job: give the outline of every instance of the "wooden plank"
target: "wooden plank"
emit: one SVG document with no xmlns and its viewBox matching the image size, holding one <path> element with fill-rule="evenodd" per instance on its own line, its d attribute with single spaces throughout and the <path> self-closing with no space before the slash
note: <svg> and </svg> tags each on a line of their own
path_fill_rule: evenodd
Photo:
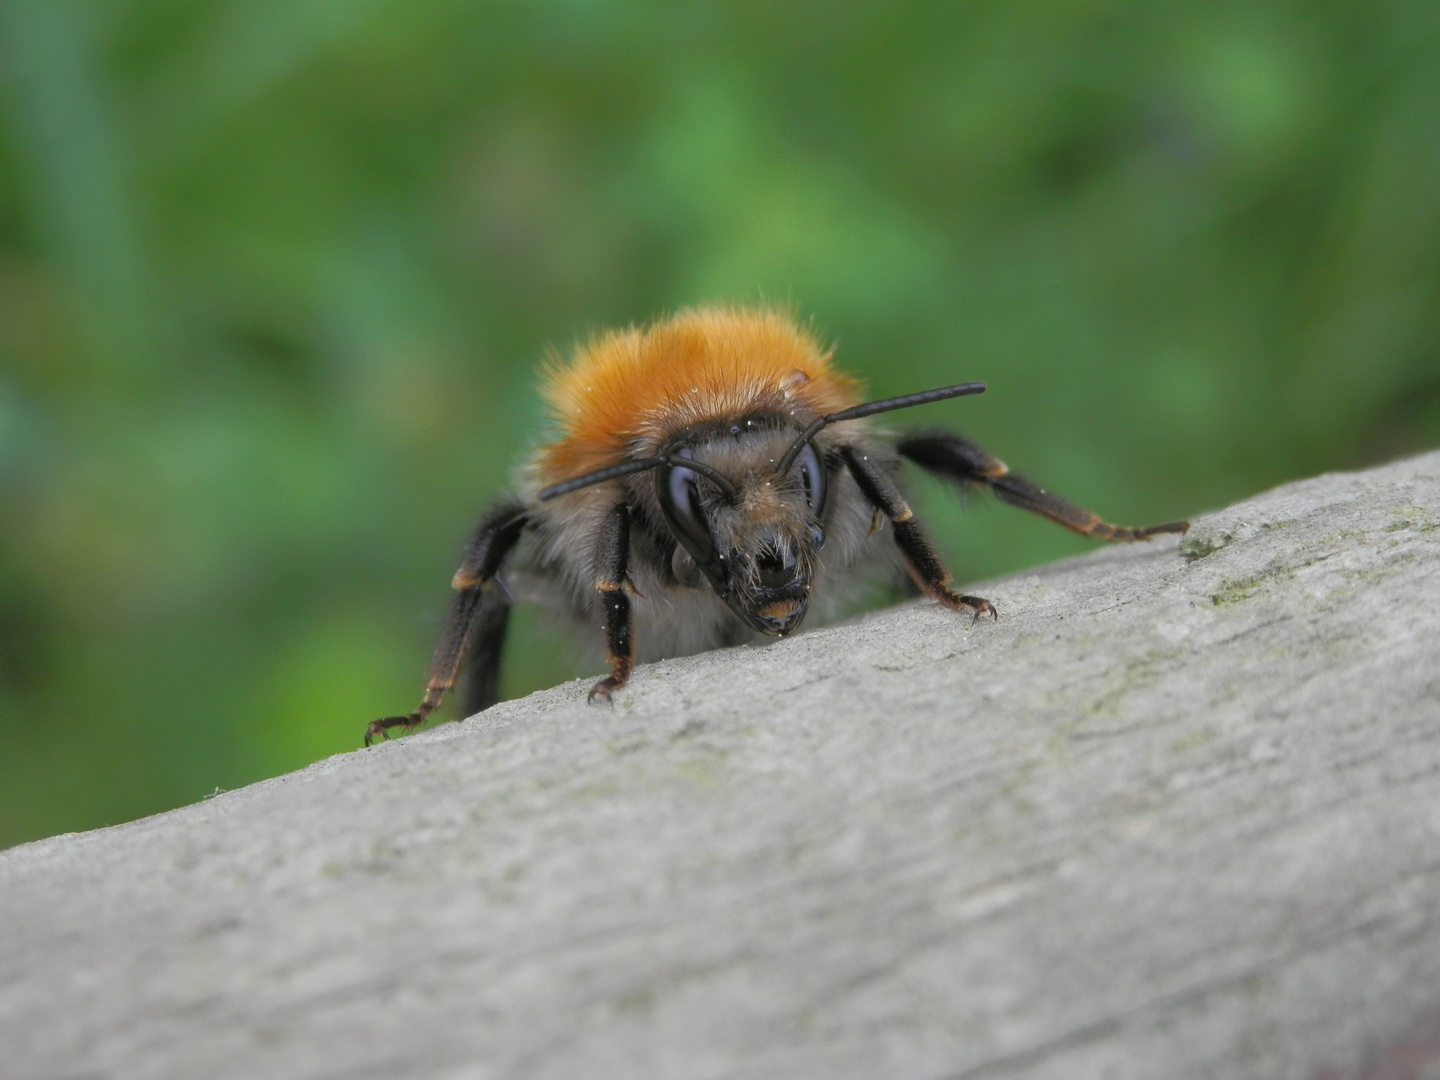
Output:
<svg viewBox="0 0 1440 1080">
<path fill-rule="evenodd" d="M 1296 1078 L 1415 1074 L 1440 1054 L 1440 853 L 1440 453 L 1364 473 L 1316 478 L 1201 518 L 1187 539 L 1109 550 L 973 589 L 998 605 L 1001 621 L 976 625 L 923 602 L 778 643 L 642 667 L 611 710 L 584 705 L 587 680 L 152 819 L 0 852 L 0 1054 L 13 1077 L 479 1077 Z"/>
</svg>

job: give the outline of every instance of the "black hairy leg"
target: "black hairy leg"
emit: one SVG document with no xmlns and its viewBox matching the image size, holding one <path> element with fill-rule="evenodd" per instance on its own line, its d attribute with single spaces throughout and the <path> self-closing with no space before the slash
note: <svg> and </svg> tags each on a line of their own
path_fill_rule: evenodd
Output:
<svg viewBox="0 0 1440 1080">
<path fill-rule="evenodd" d="M 1063 499 L 1019 474 L 1010 471 L 1004 463 L 964 437 L 944 430 L 909 434 L 897 443 L 898 452 L 925 470 L 965 485 L 976 484 L 988 486 L 1002 501 L 1045 517 L 1084 536 L 1114 542 L 1129 542 L 1145 540 L 1156 534 L 1186 532 L 1189 522 L 1174 522 L 1143 528 L 1134 528 L 1110 524 L 1095 514 Z"/>
<path fill-rule="evenodd" d="M 596 576 L 595 584 L 602 612 L 610 675 L 597 682 L 588 694 L 589 702 L 610 701 L 612 693 L 626 684 L 634 665 L 633 625 L 629 591 L 631 587 L 628 576 L 630 511 L 626 504 L 620 502 L 609 511 L 601 527 L 595 554 Z"/>
<path fill-rule="evenodd" d="M 970 612 L 974 623 L 983 614 L 999 619 L 992 603 L 984 598 L 957 593 L 948 586 L 952 578 L 945 569 L 937 553 L 924 534 L 897 484 L 883 467 L 871 461 L 864 451 L 845 446 L 841 451 L 842 458 L 865 498 L 890 521 L 895 542 L 910 574 L 925 594 L 951 609 Z"/>
<path fill-rule="evenodd" d="M 486 515 L 474 532 L 452 582 L 452 600 L 428 669 L 423 699 L 413 712 L 370 722 L 363 740 L 368 747 L 377 736 L 387 738 L 389 729 L 398 726 L 409 732 L 432 714 L 455 683 L 461 661 L 478 626 L 489 630 L 493 641 L 492 666 L 497 668 L 508 603 L 494 579 L 505 559 L 520 538 L 528 521 L 527 511 L 518 503 L 501 505 Z M 498 681 L 497 671 L 479 672 L 481 685 Z M 483 631 L 478 646 L 486 637 Z"/>
<path fill-rule="evenodd" d="M 502 587 L 497 583 L 483 590 L 480 606 L 475 615 L 459 677 L 460 715 L 467 717 L 489 708 L 500 700 L 500 667 L 503 647 L 512 603 Z"/>
</svg>

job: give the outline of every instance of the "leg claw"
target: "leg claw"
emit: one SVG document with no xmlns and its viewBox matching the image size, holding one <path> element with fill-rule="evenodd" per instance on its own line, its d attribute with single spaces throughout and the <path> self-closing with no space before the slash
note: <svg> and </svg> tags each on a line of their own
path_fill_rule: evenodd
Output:
<svg viewBox="0 0 1440 1080">
<path fill-rule="evenodd" d="M 960 601 L 972 610 L 972 626 L 976 624 L 982 615 L 989 615 L 993 620 L 998 621 L 998 612 L 991 602 L 983 598 L 972 596 L 962 596 Z"/>
<path fill-rule="evenodd" d="M 413 714 L 401 717 L 390 717 L 374 721 L 367 726 L 364 738 L 364 746 L 368 748 L 377 736 L 389 741 L 390 737 L 387 730 L 391 727 L 402 726 L 406 734 L 421 723 L 424 718 Z"/>
</svg>

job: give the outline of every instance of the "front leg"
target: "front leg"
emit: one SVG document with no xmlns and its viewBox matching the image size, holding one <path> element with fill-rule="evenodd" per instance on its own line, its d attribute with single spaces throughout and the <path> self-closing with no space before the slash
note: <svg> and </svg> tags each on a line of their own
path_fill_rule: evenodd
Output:
<svg viewBox="0 0 1440 1080">
<path fill-rule="evenodd" d="M 506 504 L 490 512 L 475 530 L 451 586 L 455 592 L 428 670 L 422 702 L 409 714 L 372 721 L 367 727 L 363 743 L 369 747 L 376 737 L 388 738 L 388 729 L 399 726 L 407 732 L 424 722 L 439 706 L 445 694 L 454 686 L 461 661 L 478 621 L 491 629 L 498 618 L 498 633 L 486 634 L 486 643 L 493 653 L 493 665 L 497 667 L 508 605 L 493 581 L 503 562 L 518 541 L 530 518 L 521 504 Z"/>
<path fill-rule="evenodd" d="M 608 513 L 601 527 L 596 550 L 596 587 L 603 615 L 608 660 L 612 674 L 594 684 L 588 696 L 590 704 L 600 700 L 610 703 L 612 693 L 626 684 L 634 666 L 633 624 L 629 591 L 632 587 L 628 579 L 629 535 L 629 510 L 624 502 L 615 505 Z"/>
<path fill-rule="evenodd" d="M 850 447 L 842 447 L 842 458 L 865 498 L 890 520 L 895 541 L 911 576 L 926 594 L 951 609 L 971 612 L 973 624 L 984 613 L 998 620 L 998 614 L 991 602 L 981 597 L 959 594 L 948 586 L 952 578 L 941 562 L 938 554 L 925 536 L 898 486 L 884 469 L 873 462 L 863 451 Z"/>
</svg>

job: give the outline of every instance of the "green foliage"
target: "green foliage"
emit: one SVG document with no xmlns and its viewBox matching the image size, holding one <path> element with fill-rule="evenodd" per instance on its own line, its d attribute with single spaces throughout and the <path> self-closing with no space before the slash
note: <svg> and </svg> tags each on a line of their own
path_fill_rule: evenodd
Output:
<svg viewBox="0 0 1440 1080">
<path fill-rule="evenodd" d="M 992 392 L 904 419 L 961 426 L 1016 466 L 1114 519 L 1138 523 L 1190 514 L 1281 480 L 1433 445 L 1440 435 L 1440 12 L 1432 0 L 895 3 L 407 0 L 0 0 L 0 844 L 153 812 L 355 747 L 368 719 L 412 706 L 462 534 L 544 426 L 532 389 L 536 360 L 591 330 L 706 300 L 779 300 L 812 318 L 877 395 L 983 378 Z M 986 507 L 963 514 L 943 489 L 919 487 L 962 581 L 1016 569 L 1084 546 L 1040 522 Z M 516 695 L 576 673 L 540 621 L 526 619 L 507 688 Z"/>
</svg>

